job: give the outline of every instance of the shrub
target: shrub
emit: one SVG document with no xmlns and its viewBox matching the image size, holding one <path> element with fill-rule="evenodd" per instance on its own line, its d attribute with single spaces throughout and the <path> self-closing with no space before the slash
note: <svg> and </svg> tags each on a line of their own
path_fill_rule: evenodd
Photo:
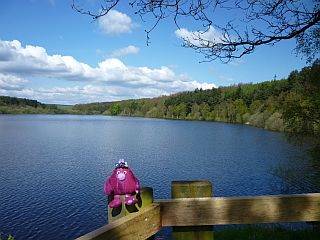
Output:
<svg viewBox="0 0 320 240">
<path fill-rule="evenodd" d="M 243 123 L 248 123 L 251 116 L 249 113 L 245 113 L 242 117 Z"/>
<path fill-rule="evenodd" d="M 270 113 L 267 111 L 263 111 L 265 112 L 259 112 L 252 115 L 249 119 L 250 124 L 257 127 L 264 128 L 265 126 L 266 120 L 270 117 Z"/>
<path fill-rule="evenodd" d="M 274 112 L 266 121 L 265 126 L 266 129 L 276 131 L 283 131 L 284 129 L 284 125 L 282 117 L 282 114 L 278 112 Z"/>
<path fill-rule="evenodd" d="M 9 240 L 14 240 L 14 237 L 10 234 L 9 234 L 6 239 Z M 3 236 L 1 232 L 0 234 L 0 240 L 6 240 L 4 239 L 6 238 L 3 239 Z"/>
</svg>

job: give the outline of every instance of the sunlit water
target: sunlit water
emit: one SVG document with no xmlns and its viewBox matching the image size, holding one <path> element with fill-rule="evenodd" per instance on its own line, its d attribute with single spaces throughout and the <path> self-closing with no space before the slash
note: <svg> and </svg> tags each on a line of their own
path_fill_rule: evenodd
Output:
<svg viewBox="0 0 320 240">
<path fill-rule="evenodd" d="M 143 186 L 153 187 L 155 198 L 170 198 L 170 186 L 172 180 L 194 180 L 209 179 L 213 184 L 214 196 L 234 196 L 315 192 L 320 191 L 313 170 L 314 164 L 302 149 L 288 143 L 284 134 L 242 125 L 206 122 L 176 121 L 153 119 L 94 116 L 59 115 L 0 115 L 0 232 L 13 234 L 16 239 L 74 239 L 107 223 L 107 208 L 106 197 L 103 192 L 103 184 L 107 176 L 112 173 L 115 161 L 124 157 Z"/>
</svg>

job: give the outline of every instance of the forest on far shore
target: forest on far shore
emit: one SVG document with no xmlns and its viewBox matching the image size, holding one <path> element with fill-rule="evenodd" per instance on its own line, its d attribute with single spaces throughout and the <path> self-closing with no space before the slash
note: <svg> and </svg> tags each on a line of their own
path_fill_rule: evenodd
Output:
<svg viewBox="0 0 320 240">
<path fill-rule="evenodd" d="M 210 89 L 208 90 L 197 89 L 193 91 L 182 92 L 168 96 L 162 96 L 155 98 L 126 100 L 114 102 L 103 102 L 84 104 L 77 104 L 73 106 L 64 106 L 43 104 L 35 100 L 24 99 L 4 96 L 0 96 L 0 114 L 100 114 L 116 116 L 134 116 L 171 119 L 209 121 L 215 121 L 246 124 L 270 130 L 290 132 L 294 134 L 301 134 L 319 136 L 320 128 L 320 61 L 316 60 L 311 66 L 305 67 L 299 71 L 293 70 L 286 79 L 274 80 L 258 83 L 241 84 Z"/>
<path fill-rule="evenodd" d="M 293 70 L 286 79 L 274 80 L 258 83 L 240 84 L 231 86 L 215 88 L 207 90 L 197 89 L 193 91 L 183 92 L 169 96 L 165 96 L 149 99 L 127 100 L 115 102 L 80 104 L 75 105 L 72 109 L 81 113 L 92 114 L 101 114 L 117 116 L 138 116 L 156 118 L 191 120 L 216 121 L 247 124 L 275 131 L 287 131 L 310 134 L 319 134 L 320 128 L 320 61 L 316 60 L 311 66 L 305 67 L 300 71 Z"/>
<path fill-rule="evenodd" d="M 70 107 L 64 106 L 60 106 L 53 104 L 45 104 L 41 103 L 36 100 L 6 96 L 0 96 L 0 114 L 64 114 L 73 113 L 73 112 L 70 105 Z"/>
</svg>

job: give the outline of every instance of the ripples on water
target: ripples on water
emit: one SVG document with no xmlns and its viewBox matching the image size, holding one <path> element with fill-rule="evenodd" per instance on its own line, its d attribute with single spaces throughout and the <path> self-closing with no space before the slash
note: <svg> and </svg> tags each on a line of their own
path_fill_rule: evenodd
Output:
<svg viewBox="0 0 320 240">
<path fill-rule="evenodd" d="M 304 177 L 310 172 L 309 158 L 300 149 L 287 143 L 283 134 L 241 125 L 219 123 L 176 121 L 153 119 L 111 117 L 99 116 L 45 115 L 0 115 L 0 178 L 1 182 L 0 189 L 0 232 L 11 233 L 17 239 L 72 239 L 98 228 L 107 222 L 107 204 L 102 188 L 106 177 L 112 173 L 114 164 L 120 157 L 126 159 L 143 186 L 150 186 L 154 188 L 155 198 L 170 198 L 170 185 L 172 180 L 192 180 L 209 179 L 213 184 L 214 196 L 233 196 L 311 192 L 316 190 L 313 176 Z"/>
</svg>

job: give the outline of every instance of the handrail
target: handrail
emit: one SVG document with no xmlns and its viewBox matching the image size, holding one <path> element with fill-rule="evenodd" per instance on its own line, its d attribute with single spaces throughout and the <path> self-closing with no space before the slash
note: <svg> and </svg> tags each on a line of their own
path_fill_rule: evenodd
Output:
<svg viewBox="0 0 320 240">
<path fill-rule="evenodd" d="M 160 205 L 155 203 L 150 206 L 146 208 L 142 209 L 138 212 L 133 213 L 116 220 L 115 221 L 96 230 L 76 239 L 78 240 L 102 240 L 106 239 L 111 240 L 134 239 L 146 239 L 157 233 L 161 228 Z"/>
<path fill-rule="evenodd" d="M 140 201 L 135 208 L 128 208 L 123 205 L 117 216 L 110 213 L 116 209 L 109 209 L 109 224 L 102 227 L 77 239 L 77 240 L 130 239 L 145 239 L 157 233 L 162 227 L 173 226 L 173 235 L 174 239 L 180 239 L 185 236 L 184 231 L 191 236 L 196 236 L 195 239 L 212 239 L 213 235 L 212 228 L 200 227 L 194 227 L 189 231 L 190 226 L 206 226 L 224 224 L 243 224 L 266 223 L 289 222 L 320 222 L 320 193 L 295 194 L 285 195 L 248 196 L 242 197 L 209 197 L 187 198 L 200 195 L 208 196 L 211 191 L 211 183 L 207 181 L 193 181 L 191 182 L 173 182 L 172 186 L 173 196 L 182 196 L 183 198 L 156 200 L 152 204 L 152 188 L 143 188 L 139 197 Z M 209 228 L 212 234 L 207 234 Z"/>
<path fill-rule="evenodd" d="M 280 195 L 259 196 L 237 197 L 224 197 L 202 198 L 186 198 L 162 200 L 154 201 L 161 205 L 162 226 L 195 226 L 208 225 L 231 224 L 244 224 L 265 223 L 288 222 L 303 222 L 320 221 L 320 193 L 312 193 L 308 194 Z"/>
</svg>

